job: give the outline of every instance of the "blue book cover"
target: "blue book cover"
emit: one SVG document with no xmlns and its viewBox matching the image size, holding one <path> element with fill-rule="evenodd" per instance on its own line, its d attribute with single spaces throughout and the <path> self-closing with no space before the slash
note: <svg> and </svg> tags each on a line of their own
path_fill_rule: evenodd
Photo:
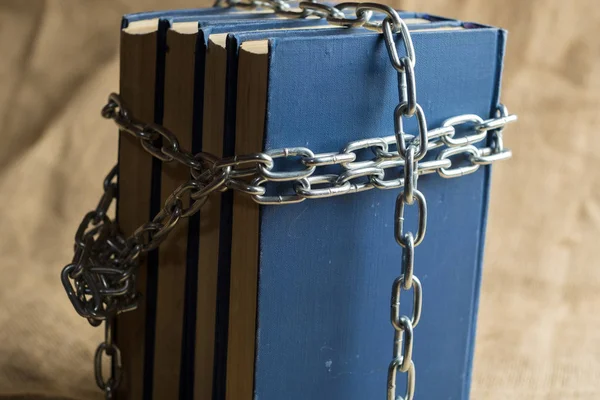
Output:
<svg viewBox="0 0 600 400">
<path fill-rule="evenodd" d="M 223 144 L 222 151 L 218 151 L 219 155 L 232 156 L 235 152 L 235 127 L 238 60 L 239 44 L 246 40 L 279 37 L 327 35 L 341 35 L 349 33 L 347 29 L 339 28 L 323 29 L 323 21 L 315 20 L 310 20 L 301 26 L 295 23 L 280 24 L 273 29 L 267 29 L 268 24 L 263 24 L 261 30 L 248 30 L 244 32 L 228 34 L 226 43 L 216 45 L 214 41 L 209 45 L 209 53 L 226 44 L 226 68 L 226 75 L 224 88 L 225 92 L 224 100 L 219 97 L 225 104 L 219 118 L 223 118 L 223 124 L 214 125 L 208 131 L 223 130 Z M 229 315 L 229 294 L 230 284 L 229 271 L 231 260 L 230 252 L 232 229 L 232 213 L 233 193 L 225 192 L 219 201 L 220 214 L 219 241 L 217 308 L 215 331 L 216 348 L 215 355 L 215 383 L 215 387 L 219 389 L 218 399 L 224 398 L 223 392 L 225 387 L 226 375 L 226 368 Z M 460 26 L 459 21 L 431 17 L 427 14 L 407 13 L 400 13 L 412 29 L 427 29 L 450 28 Z M 200 257 L 207 257 L 207 252 L 212 252 L 215 245 L 210 236 L 200 236 L 198 241 L 190 238 L 190 249 L 197 245 L 205 251 L 200 250 Z M 218 27 L 210 33 L 232 32 L 242 31 L 241 26 L 237 26 L 235 30 L 230 30 L 226 27 Z M 210 206 L 216 205 L 214 200 Z M 364 33 L 362 29 L 358 32 Z M 204 328 L 197 326 L 200 330 Z M 205 150 L 211 152 L 215 150 Z"/>
<path fill-rule="evenodd" d="M 232 230 L 227 385 L 227 399 L 338 399 L 359 400 L 385 397 L 388 365 L 392 358 L 393 329 L 389 321 L 391 287 L 400 270 L 401 249 L 394 240 L 394 207 L 398 190 L 373 190 L 361 193 L 282 206 L 258 206 L 244 195 L 234 193 Z M 316 153 L 338 151 L 352 140 L 393 135 L 393 111 L 398 102 L 398 83 L 381 36 L 352 31 L 342 35 L 328 34 L 313 36 L 294 35 L 269 39 L 267 54 L 240 51 L 235 150 L 237 154 L 287 147 L 308 147 Z M 427 197 L 429 217 L 426 239 L 416 252 L 416 274 L 420 277 L 424 291 L 423 314 L 415 333 L 414 361 L 417 368 L 417 399 L 468 399 L 469 394 L 490 177 L 489 166 L 473 174 L 449 181 L 432 174 L 419 178 L 419 188 Z M 417 56 L 416 75 L 419 102 L 425 111 L 429 128 L 439 127 L 446 118 L 462 114 L 475 114 L 488 119 L 497 108 L 506 33 L 501 30 L 472 24 L 459 29 L 413 31 L 413 38 Z M 246 71 L 244 60 L 252 60 L 265 68 Z M 250 137 L 247 128 L 253 123 L 261 129 L 260 137 Z M 415 118 L 405 120 L 406 131 L 415 133 Z M 258 88 L 252 79 L 265 81 L 264 88 Z M 407 224 L 415 224 L 413 214 L 407 216 Z M 403 306 L 410 310 L 410 299 L 403 299 Z"/>
<path fill-rule="evenodd" d="M 228 267 L 230 262 L 229 250 L 231 243 L 231 214 L 232 192 L 222 194 L 221 200 L 213 199 L 191 223 L 189 231 L 185 305 L 184 340 L 181 348 L 183 361 L 181 375 L 188 377 L 186 391 L 197 393 L 200 385 L 204 389 L 207 376 L 213 375 L 213 399 L 224 399 L 225 393 L 228 321 L 229 279 Z M 223 87 L 211 88 L 215 97 L 206 94 L 205 86 L 207 81 L 213 86 L 215 77 L 206 74 L 221 75 L 221 71 L 206 71 L 207 65 L 206 59 L 211 50 L 206 47 L 210 38 L 223 34 L 242 31 L 246 34 L 285 36 L 294 35 L 310 34 L 321 30 L 326 21 L 317 19 L 297 20 L 258 19 L 251 21 L 234 20 L 226 21 L 208 21 L 200 23 L 197 42 L 196 59 L 197 68 L 195 81 L 196 93 L 194 108 L 193 152 L 206 151 L 216 154 L 229 156 L 234 154 L 234 130 L 231 122 L 235 116 L 236 63 L 234 55 L 227 54 L 227 60 L 222 69 L 226 69 Z M 198 302 L 198 298 L 206 298 L 206 292 L 212 292 L 212 272 L 205 273 L 205 269 L 213 266 L 205 260 L 211 260 L 216 251 L 218 275 L 217 276 L 214 320 L 206 323 L 206 305 Z M 202 357 L 198 341 L 206 339 L 206 331 L 214 328 L 214 362 L 212 371 L 197 370 L 204 366 L 198 357 Z M 220 219 L 215 223 L 219 225 L 217 240 L 211 237 L 216 231 L 202 232 L 201 226 L 214 226 L 211 213 L 220 207 Z M 222 135 L 220 148 L 216 149 L 203 147 L 203 143 L 207 141 L 207 136 Z M 222 120 L 222 124 L 209 123 L 208 132 L 204 132 L 207 118 Z M 219 113 L 211 103 L 216 101 L 224 102 Z M 342 33 L 347 30 L 341 28 L 334 28 L 327 31 Z M 418 15 L 420 19 L 429 23 L 429 20 Z M 199 321 L 194 321 L 193 315 L 197 317 Z M 198 330 L 193 330 L 195 322 Z M 197 324 L 204 320 L 206 324 Z M 175 22 L 184 21 L 176 18 Z M 204 116 L 207 109 L 209 114 Z M 196 377 L 193 384 L 192 377 Z"/>
</svg>

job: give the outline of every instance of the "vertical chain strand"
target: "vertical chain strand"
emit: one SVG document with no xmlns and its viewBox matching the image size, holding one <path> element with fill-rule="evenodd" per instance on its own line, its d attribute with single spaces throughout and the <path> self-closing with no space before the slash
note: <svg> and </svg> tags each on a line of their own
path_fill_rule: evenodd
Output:
<svg viewBox="0 0 600 400">
<path fill-rule="evenodd" d="M 387 383 L 387 400 L 413 400 L 416 384 L 416 370 L 413 358 L 414 329 L 421 318 L 422 288 L 419 279 L 414 275 L 415 261 L 415 249 L 422 241 L 425 235 L 427 222 L 427 205 L 424 195 L 417 188 L 419 173 L 419 161 L 425 157 L 428 148 L 427 124 L 423 109 L 418 105 L 414 69 L 416 59 L 410 34 L 403 22 L 399 24 L 395 23 L 397 17 L 401 21 L 400 16 L 385 18 L 382 24 L 385 41 L 391 63 L 398 73 L 399 103 L 394 112 L 395 138 L 399 156 L 404 165 L 404 187 L 397 197 L 394 216 L 394 233 L 397 243 L 402 247 L 401 274 L 393 283 L 390 319 L 394 329 L 393 358 L 389 365 Z M 412 206 L 416 201 L 419 213 L 417 232 L 406 231 L 404 227 L 406 206 Z M 412 318 L 401 313 L 400 302 L 401 292 L 413 289 L 413 307 Z M 416 116 L 419 133 L 416 137 L 409 138 L 403 130 L 403 119 Z M 396 395 L 398 372 L 406 373 L 406 390 L 403 398 Z M 394 33 L 399 33 L 400 39 L 406 50 L 407 57 L 399 57 L 394 39 Z"/>
<path fill-rule="evenodd" d="M 113 341 L 113 317 L 105 319 L 105 340 L 98 347 L 95 353 L 94 362 L 94 371 L 97 386 L 105 393 L 105 399 L 109 400 L 113 398 L 116 391 L 120 383 L 122 375 L 122 369 L 121 354 L 120 350 Z M 108 379 L 105 379 L 103 369 L 103 364 L 102 360 L 104 355 L 110 359 L 110 363 L 108 367 L 110 371 Z"/>
</svg>

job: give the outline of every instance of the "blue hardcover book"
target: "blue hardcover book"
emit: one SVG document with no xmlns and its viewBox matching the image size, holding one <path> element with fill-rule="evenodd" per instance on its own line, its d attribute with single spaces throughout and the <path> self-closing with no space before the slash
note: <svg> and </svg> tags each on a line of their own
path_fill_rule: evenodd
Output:
<svg viewBox="0 0 600 400">
<path fill-rule="evenodd" d="M 213 32 L 209 39 L 206 63 L 206 71 L 203 142 L 208 142 L 201 150 L 220 156 L 232 156 L 235 152 L 235 127 L 237 80 L 239 44 L 246 40 L 280 37 L 298 36 L 337 35 L 347 34 L 349 30 L 342 28 L 324 29 L 331 26 L 317 25 L 311 28 L 287 26 L 274 29 L 224 34 L 228 29 L 221 29 Z M 213 196 L 208 205 L 201 210 L 201 219 L 205 228 L 198 241 L 191 237 L 189 247 L 199 246 L 200 259 L 198 260 L 199 282 L 206 282 L 207 277 L 215 277 L 208 271 L 213 271 L 214 265 L 218 264 L 218 279 L 215 336 L 215 387 L 219 392 L 216 398 L 223 399 L 227 372 L 226 367 L 229 315 L 229 272 L 231 261 L 230 251 L 232 230 L 232 213 L 233 193 L 227 192 L 218 199 Z M 462 29 L 462 25 L 459 21 L 440 18 L 420 13 L 400 13 L 403 18 L 412 30 L 425 29 Z M 197 331 L 196 338 L 207 336 L 207 321 L 200 323 L 202 313 L 198 312 Z M 196 371 L 197 382 L 207 378 Z M 207 292 L 205 286 L 203 290 L 198 287 L 198 297 Z M 359 29 L 356 34 L 365 32 Z M 196 345 L 196 357 L 199 349 Z"/>
<path fill-rule="evenodd" d="M 216 334 L 215 321 L 223 318 L 217 311 L 217 279 L 216 262 L 212 270 L 210 259 L 218 257 L 218 246 L 212 247 L 209 240 L 204 240 L 205 248 L 200 248 L 198 237 L 202 233 L 200 220 L 211 232 L 203 232 L 210 237 L 215 228 L 210 222 L 212 204 L 204 207 L 203 214 L 182 220 L 169 236 L 159 251 L 149 258 L 144 295 L 145 317 L 145 344 L 142 355 L 137 354 L 134 359 L 124 356 L 125 365 L 140 365 L 141 375 L 136 373 L 145 393 L 154 398 L 207 398 L 212 396 L 214 384 L 212 375 L 220 376 L 221 363 L 214 363 L 214 359 L 221 360 L 226 343 L 215 342 L 222 335 Z M 229 13 L 224 15 L 182 15 L 163 18 L 172 27 L 166 31 L 164 63 L 164 94 L 157 96 L 161 111 L 162 125 L 177 134 L 180 146 L 196 153 L 223 139 L 221 133 L 216 130 L 210 139 L 202 133 L 206 124 L 203 111 L 203 104 L 220 105 L 216 98 L 220 93 L 204 93 L 205 82 L 212 83 L 213 76 L 205 76 L 208 36 L 219 32 L 252 31 L 263 29 L 292 29 L 304 26 L 322 27 L 326 21 L 319 19 L 304 19 L 296 20 L 265 18 L 260 14 L 246 15 Z M 153 179 L 152 186 L 159 189 L 152 191 L 150 203 L 160 207 L 178 186 L 188 178 L 189 170 L 176 163 L 161 163 L 152 172 Z M 145 20 L 130 23 L 128 29 L 137 24 L 148 24 Z M 210 150 L 219 155 L 222 148 Z M 209 120 L 213 115 L 212 111 L 206 116 Z"/>
<path fill-rule="evenodd" d="M 187 252 L 187 269 L 185 280 L 180 279 L 175 286 L 171 275 L 165 283 L 168 293 L 164 304 L 159 293 L 158 304 L 164 311 L 166 324 L 171 332 L 183 332 L 180 379 L 187 382 L 185 392 L 194 394 L 194 398 L 207 398 L 210 393 L 215 400 L 224 398 L 226 368 L 229 282 L 228 273 L 229 258 L 227 254 L 231 239 L 231 193 L 226 193 L 220 198 L 216 195 L 202 208 L 199 215 L 190 221 Z M 218 156 L 233 155 L 233 129 L 229 122 L 235 114 L 235 67 L 224 47 L 228 33 L 244 31 L 248 34 L 266 32 L 262 35 L 298 35 L 325 30 L 341 33 L 346 30 L 327 25 L 323 19 L 299 20 L 209 21 L 201 23 L 196 37 L 195 62 L 196 66 L 193 129 L 172 129 L 179 134 L 193 134 L 192 145 L 193 152 L 205 151 Z M 172 105 L 177 115 L 172 119 L 177 126 L 191 117 L 187 108 L 178 106 L 188 101 L 179 97 Z M 408 14 L 411 22 L 429 25 L 440 24 L 442 19 L 421 15 Z M 183 307 L 184 327 L 173 323 L 173 316 L 180 316 Z M 189 23 L 177 23 L 177 18 L 170 33 L 174 33 L 175 28 L 189 29 Z M 174 303 L 180 298 L 185 284 L 185 299 L 178 308 Z M 191 55 L 193 43 L 189 42 L 186 54 Z M 178 80 L 188 82 L 182 76 L 177 76 Z M 161 349 L 160 353 L 169 354 L 166 349 Z M 164 284 L 159 277 L 159 286 Z M 170 371 L 162 366 L 161 371 Z M 187 115 L 180 115 L 183 109 Z M 170 190 L 164 190 L 165 197 Z M 175 263 L 181 269 L 182 263 Z M 444 22 L 451 25 L 455 22 Z"/>
<path fill-rule="evenodd" d="M 236 192 L 233 196 L 226 390 L 227 400 L 261 399 L 318 400 L 340 399 L 359 400 L 386 397 L 388 366 L 392 358 L 393 329 L 390 323 L 390 299 L 392 283 L 398 277 L 402 253 L 394 238 L 394 206 L 399 190 L 372 190 L 354 194 L 306 201 L 284 206 L 258 205 L 246 195 Z M 235 154 L 239 155 L 281 148 L 306 147 L 317 153 L 338 152 L 353 140 L 388 136 L 394 133 L 393 113 L 398 101 L 398 81 L 381 36 L 353 30 L 344 34 L 294 35 L 241 42 L 238 67 Z M 424 294 L 422 318 L 415 332 L 413 359 L 417 368 L 417 399 L 468 399 L 469 393 L 489 187 L 489 167 L 482 167 L 475 173 L 450 181 L 433 174 L 419 178 L 419 189 L 427 196 L 429 218 L 426 240 L 416 249 L 416 274 L 421 278 Z M 499 29 L 463 23 L 462 28 L 414 30 L 412 34 L 418 60 L 415 71 L 419 102 L 424 109 L 429 129 L 439 127 L 445 119 L 461 114 L 475 114 L 486 120 L 497 110 L 506 32 Z M 292 184 L 267 185 L 267 196 L 294 195 Z M 415 118 L 404 119 L 406 132 L 416 133 Z M 301 164 L 296 160 L 275 163 L 274 170 Z M 403 307 L 410 311 L 411 299 L 402 298 Z M 405 222 L 413 227 L 416 219 L 411 213 Z M 332 167 L 324 172 L 341 172 Z M 398 393 L 402 395 L 404 388 L 400 383 Z"/>
</svg>

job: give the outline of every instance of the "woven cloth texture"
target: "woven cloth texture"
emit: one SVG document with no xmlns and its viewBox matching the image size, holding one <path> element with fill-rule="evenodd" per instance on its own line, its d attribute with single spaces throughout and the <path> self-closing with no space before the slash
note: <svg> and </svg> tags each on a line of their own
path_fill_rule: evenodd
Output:
<svg viewBox="0 0 600 400">
<path fill-rule="evenodd" d="M 409 0 L 393 4 L 401 9 L 421 11 L 504 27 L 510 31 L 504 76 L 502 99 L 521 120 L 507 130 L 505 141 L 514 151 L 513 161 L 497 166 L 494 173 L 472 395 L 472 399 L 600 399 L 600 264 L 598 260 L 600 220 L 600 141 L 595 137 L 600 120 L 600 11 L 595 0 L 579 0 L 570 3 L 557 0 Z M 153 9 L 200 7 L 209 4 L 200 0 L 115 0 L 93 1 L 59 0 L 1 0 L 0 5 L 0 138 L 0 166 L 0 397 L 20 399 L 100 399 L 91 370 L 93 352 L 103 333 L 75 314 L 59 283 L 58 272 L 72 255 L 73 232 L 84 212 L 96 205 L 104 175 L 116 159 L 117 143 L 115 126 L 101 119 L 98 112 L 108 93 L 118 89 L 118 48 L 120 16 L 125 13 Z"/>
</svg>

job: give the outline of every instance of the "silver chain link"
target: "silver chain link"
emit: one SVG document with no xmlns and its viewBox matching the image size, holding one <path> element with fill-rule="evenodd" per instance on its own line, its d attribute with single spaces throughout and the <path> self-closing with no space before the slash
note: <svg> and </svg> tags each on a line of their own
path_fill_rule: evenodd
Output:
<svg viewBox="0 0 600 400">
<path fill-rule="evenodd" d="M 72 262 L 62 269 L 61 279 L 67 294 L 76 311 L 95 327 L 105 321 L 105 339 L 95 353 L 95 376 L 98 387 L 103 390 L 107 399 L 111 399 L 121 381 L 122 371 L 120 350 L 112 340 L 112 324 L 116 315 L 137 308 L 136 276 L 140 258 L 149 251 L 158 247 L 182 218 L 187 218 L 198 212 L 211 193 L 232 190 L 248 194 L 257 204 L 278 205 L 297 203 L 310 199 L 325 198 L 377 189 L 402 189 L 396 200 L 394 220 L 395 239 L 403 249 L 400 276 L 392 283 L 391 322 L 394 329 L 393 358 L 388 369 L 387 400 L 413 400 L 415 388 L 415 366 L 412 359 L 413 331 L 421 317 L 422 289 L 420 281 L 414 274 L 415 249 L 424 239 L 427 222 L 427 205 L 424 195 L 417 188 L 418 176 L 437 172 L 443 178 L 452 178 L 474 173 L 480 166 L 510 158 L 512 153 L 503 146 L 502 133 L 505 125 L 518 119 L 502 105 L 492 119 L 484 120 L 476 115 L 467 114 L 449 118 L 438 128 L 428 130 L 424 112 L 417 102 L 414 71 L 416 56 L 408 28 L 395 10 L 389 6 L 375 3 L 342 3 L 332 6 L 310 1 L 301 2 L 295 9 L 285 0 L 218 0 L 214 5 L 249 9 L 266 8 L 285 18 L 304 18 L 311 16 L 325 17 L 330 24 L 348 27 L 363 27 L 383 33 L 391 64 L 399 74 L 400 101 L 394 112 L 395 135 L 351 141 L 340 152 L 316 153 L 305 147 L 281 148 L 252 154 L 222 158 L 203 152 L 193 154 L 181 148 L 177 136 L 163 126 L 141 121 L 131 114 L 119 95 L 111 94 L 101 113 L 103 117 L 114 121 L 120 130 L 135 136 L 148 153 L 166 163 L 175 161 L 190 168 L 190 179 L 179 186 L 166 200 L 161 211 L 150 221 L 142 225 L 129 237 L 123 236 L 116 222 L 108 217 L 108 211 L 116 196 L 118 168 L 114 167 L 104 180 L 104 192 L 96 209 L 85 215 L 75 235 L 75 252 Z M 417 232 L 407 231 L 404 227 L 404 211 L 416 202 L 419 217 Z M 413 310 L 410 318 L 400 311 L 400 295 L 403 290 L 413 290 Z M 406 373 L 407 384 L 405 397 L 396 397 L 396 383 L 398 372 Z M 418 131 L 415 136 L 404 133 L 402 119 L 414 117 L 417 121 Z M 276 159 L 287 159 L 297 166 L 283 171 L 276 167 Z M 102 372 L 104 355 L 110 359 L 111 374 L 106 380 Z M 400 37 L 407 56 L 399 57 L 394 38 L 396 34 Z M 429 149 L 441 149 L 435 159 L 423 160 Z M 370 149 L 374 157 L 359 160 L 358 152 Z M 401 178 L 386 178 L 387 170 L 404 172 Z M 458 125 L 467 133 L 455 138 Z M 452 159 L 462 155 L 461 165 L 457 167 Z M 381 21 L 371 21 L 375 14 L 384 14 Z M 323 167 L 328 167 L 328 174 L 316 173 Z M 485 148 L 473 146 L 487 140 Z M 338 166 L 339 172 L 331 173 L 331 166 Z M 346 16 L 345 10 L 355 10 L 352 16 Z M 187 196 L 190 205 L 182 206 Z"/>
<path fill-rule="evenodd" d="M 424 195 L 417 188 L 420 162 L 426 155 L 429 148 L 429 141 L 425 116 L 417 101 L 414 71 L 416 60 L 412 42 L 406 25 L 402 25 L 401 33 L 407 56 L 399 58 L 394 39 L 392 19 L 385 19 L 383 23 L 383 32 L 391 63 L 398 73 L 400 101 L 394 112 L 395 138 L 400 159 L 404 162 L 403 190 L 397 195 L 394 219 L 394 232 L 397 243 L 403 247 L 400 276 L 394 280 L 392 287 L 391 306 L 391 321 L 394 331 L 392 360 L 388 367 L 387 390 L 387 400 L 395 400 L 398 372 L 406 373 L 406 392 L 402 399 L 412 400 L 415 392 L 416 376 L 415 364 L 412 359 L 414 330 L 420 320 L 422 300 L 422 288 L 419 280 L 414 274 L 415 249 L 424 239 L 427 221 L 427 205 Z M 404 230 L 404 215 L 406 206 L 414 204 L 416 199 L 419 212 L 417 233 Z M 412 319 L 402 313 L 400 305 L 401 290 L 412 290 L 414 302 Z M 403 118 L 417 117 L 418 135 L 413 139 L 407 139 L 403 126 Z M 441 141 L 449 135 L 444 135 L 440 137 Z"/>
</svg>

